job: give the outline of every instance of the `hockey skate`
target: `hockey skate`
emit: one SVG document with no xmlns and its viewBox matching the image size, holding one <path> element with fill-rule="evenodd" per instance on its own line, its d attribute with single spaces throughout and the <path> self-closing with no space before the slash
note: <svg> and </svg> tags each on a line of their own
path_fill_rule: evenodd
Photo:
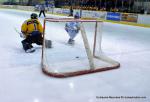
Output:
<svg viewBox="0 0 150 102">
<path fill-rule="evenodd" d="M 28 53 L 32 53 L 35 52 L 35 48 L 29 48 L 31 49 L 28 49 L 24 52 Z"/>
<path fill-rule="evenodd" d="M 23 50 L 24 49 L 26 53 L 30 53 L 35 52 L 35 47 L 34 49 L 32 45 L 28 43 L 23 40 L 22 42 L 21 42 L 23 46 Z"/>
<path fill-rule="evenodd" d="M 68 45 L 69 44 L 73 45 L 75 42 L 73 39 L 69 39 L 68 41 Z"/>
</svg>

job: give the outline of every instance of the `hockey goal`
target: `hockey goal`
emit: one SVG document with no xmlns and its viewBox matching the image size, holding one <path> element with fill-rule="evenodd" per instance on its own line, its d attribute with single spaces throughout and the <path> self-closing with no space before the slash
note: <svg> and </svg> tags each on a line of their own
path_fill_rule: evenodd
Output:
<svg viewBox="0 0 150 102">
<path fill-rule="evenodd" d="M 43 34 L 44 40 L 46 40 L 47 39 L 52 41 L 52 48 L 49 48 L 51 49 L 45 47 L 45 42 L 46 41 L 43 41 L 42 53 L 42 57 L 41 61 L 42 71 L 46 74 L 50 76 L 57 77 L 67 77 L 80 75 L 98 72 L 105 71 L 118 68 L 120 65 L 120 63 L 108 57 L 103 53 L 101 48 L 102 34 L 102 30 L 103 22 L 98 20 L 87 20 L 68 18 L 45 18 L 44 21 L 43 27 L 44 29 Z M 79 22 L 80 24 L 80 31 L 76 38 L 75 39 L 75 43 L 76 44 L 72 45 L 67 44 L 67 40 L 70 38 L 64 28 L 66 22 Z"/>
</svg>

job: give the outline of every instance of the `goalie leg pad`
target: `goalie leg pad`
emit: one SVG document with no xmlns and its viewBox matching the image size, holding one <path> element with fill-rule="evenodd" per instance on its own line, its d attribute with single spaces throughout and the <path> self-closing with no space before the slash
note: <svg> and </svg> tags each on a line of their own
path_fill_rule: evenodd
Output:
<svg viewBox="0 0 150 102">
<path fill-rule="evenodd" d="M 74 39 L 78 33 L 76 30 L 73 30 L 69 32 L 68 33 L 71 39 Z"/>
</svg>

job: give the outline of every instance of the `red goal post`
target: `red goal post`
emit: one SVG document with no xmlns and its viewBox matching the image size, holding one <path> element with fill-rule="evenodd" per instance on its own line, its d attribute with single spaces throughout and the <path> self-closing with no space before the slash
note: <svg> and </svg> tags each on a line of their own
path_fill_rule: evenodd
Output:
<svg viewBox="0 0 150 102">
<path fill-rule="evenodd" d="M 102 31 L 101 27 L 103 23 L 103 21 L 97 20 L 85 20 L 81 19 L 65 18 L 46 18 L 44 19 L 43 30 L 43 36 L 44 40 L 43 41 L 42 52 L 42 56 L 41 61 L 42 71 L 47 75 L 55 77 L 67 77 L 80 75 L 92 73 L 104 71 L 115 69 L 119 67 L 120 67 L 120 63 L 108 57 L 102 52 L 101 45 L 102 35 Z M 80 69 L 74 68 L 73 70 L 67 69 L 64 68 L 64 71 L 62 66 L 61 70 L 63 71 L 58 71 L 54 68 L 53 70 L 52 68 L 49 64 L 52 62 L 50 61 L 46 61 L 47 59 L 47 53 L 45 45 L 45 37 L 46 33 L 45 32 L 46 26 L 46 22 L 80 22 L 80 26 L 81 34 L 85 51 L 86 51 L 87 59 L 85 60 L 88 60 L 89 66 L 84 66 L 89 68 L 86 68 Z M 90 47 L 86 33 L 84 26 L 82 23 L 90 22 L 95 23 L 93 38 L 93 45 L 91 50 Z M 108 65 L 99 65 L 102 63 L 108 63 Z M 96 52 L 97 48 L 98 50 L 98 55 Z M 84 60 L 81 60 L 80 62 L 84 62 Z M 79 61 L 76 61 L 78 62 L 74 64 L 78 64 L 79 62 Z M 83 65 L 79 65 L 79 67 L 82 66 L 83 68 Z M 70 63 L 69 66 L 71 67 Z M 52 65 L 53 67 L 55 66 L 53 65 Z M 71 63 L 73 62 L 68 62 Z M 50 48 L 49 50 L 51 50 Z M 65 61 L 64 63 L 66 63 Z M 63 65 L 62 63 L 61 65 Z M 74 70 L 75 69 L 77 70 Z"/>
</svg>

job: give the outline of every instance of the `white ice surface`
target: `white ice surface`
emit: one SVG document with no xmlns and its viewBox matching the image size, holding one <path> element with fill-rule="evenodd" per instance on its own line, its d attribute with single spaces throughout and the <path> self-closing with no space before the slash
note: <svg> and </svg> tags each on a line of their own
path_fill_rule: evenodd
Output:
<svg viewBox="0 0 150 102">
<path fill-rule="evenodd" d="M 150 77 L 149 72 L 150 74 L 150 29 L 141 27 L 130 26 L 118 24 L 108 23 L 104 23 L 102 48 L 104 52 L 109 56 L 116 55 L 115 59 L 121 63 L 120 69 L 104 72 L 86 75 L 76 77 L 61 79 L 46 76 L 42 73 L 40 65 L 41 61 L 41 47 L 37 46 L 38 47 L 35 53 L 29 54 L 25 53 L 22 48 L 21 41 L 22 40 L 16 32 L 15 33 L 14 27 L 19 29 L 24 20 L 30 16 L 31 12 L 20 11 L 12 10 L 8 10 L 0 9 L 0 27 L 1 31 L 0 36 L 0 102 L 150 102 Z M 141 98 L 125 99 L 114 99 L 106 98 L 108 99 L 95 98 L 102 96 L 137 96 L 146 97 L 146 99 Z M 55 28 L 59 25 L 54 24 Z M 43 18 L 40 18 L 42 23 Z M 52 17 L 51 14 L 47 16 Z M 48 26 L 50 29 L 51 27 L 49 24 Z M 58 16 L 52 16 L 57 18 Z"/>
</svg>

